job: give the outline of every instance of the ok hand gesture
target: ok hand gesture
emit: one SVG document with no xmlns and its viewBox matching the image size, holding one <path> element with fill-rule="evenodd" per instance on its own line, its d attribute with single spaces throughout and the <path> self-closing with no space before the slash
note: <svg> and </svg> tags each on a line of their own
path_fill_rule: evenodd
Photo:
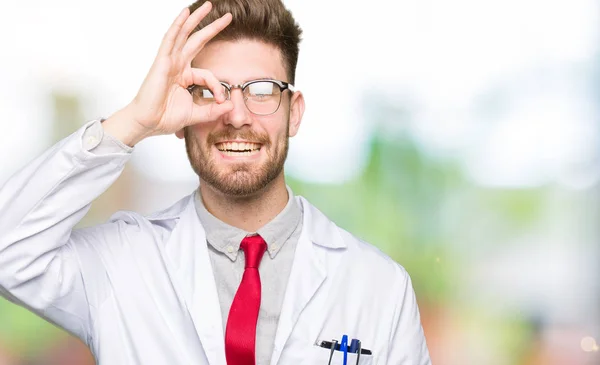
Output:
<svg viewBox="0 0 600 365">
<path fill-rule="evenodd" d="M 130 146 L 149 136 L 171 134 L 180 130 L 187 126 L 214 120 L 233 109 L 232 101 L 226 101 L 218 80 L 210 71 L 191 67 L 191 62 L 208 42 L 231 22 L 232 16 L 228 13 L 190 36 L 193 30 L 212 8 L 212 4 L 208 1 L 190 15 L 188 7 L 180 13 L 164 36 L 157 55 L 139 91 L 131 103 L 103 122 L 104 130 Z M 215 92 L 215 103 L 200 106 L 194 103 L 192 96 L 186 89 L 192 84 L 205 85 Z"/>
</svg>

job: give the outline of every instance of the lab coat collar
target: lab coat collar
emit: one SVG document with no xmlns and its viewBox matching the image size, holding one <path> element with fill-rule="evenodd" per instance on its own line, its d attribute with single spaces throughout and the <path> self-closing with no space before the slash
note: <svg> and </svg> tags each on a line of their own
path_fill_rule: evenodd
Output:
<svg viewBox="0 0 600 365">
<path fill-rule="evenodd" d="M 191 358 L 202 358 L 206 356 L 209 364 L 225 364 L 224 333 L 221 319 L 222 317 L 214 275 L 206 241 L 206 235 L 195 209 L 193 195 L 191 194 L 166 210 L 153 215 L 149 219 L 156 220 L 155 224 L 168 225 L 166 221 L 173 220 L 177 221 L 165 245 L 165 252 L 170 262 L 169 271 L 174 279 L 173 284 L 182 299 L 196 330 L 196 333 L 204 351 L 198 351 L 199 347 L 188 348 L 191 353 Z"/>
<path fill-rule="evenodd" d="M 306 231 L 308 239 L 314 244 L 328 248 L 346 248 L 346 244 L 340 235 L 338 227 L 326 216 L 305 198 L 301 196 L 295 196 L 303 210 L 303 231 Z"/>
<path fill-rule="evenodd" d="M 329 275 L 336 271 L 341 255 L 328 256 L 331 251 L 337 252 L 346 247 L 345 243 L 340 234 L 336 225 L 303 197 L 297 196 L 298 201 L 303 211 L 303 229 L 296 250 L 288 283 L 288 288 L 285 293 L 274 343 L 274 347 L 270 365 L 278 365 L 286 344 L 298 322 L 300 316 L 322 286 Z M 320 330 L 325 319 L 325 310 L 310 315 L 310 333 L 303 334 L 308 338 L 314 338 Z M 315 303 L 317 307 L 325 303 Z"/>
<path fill-rule="evenodd" d="M 309 239 L 313 243 L 320 246 L 330 248 L 346 248 L 346 244 L 341 238 L 338 228 L 329 218 L 313 205 L 305 198 L 297 194 L 295 198 L 303 211 L 303 231 L 306 231 Z M 149 218 L 152 220 L 179 219 L 194 206 L 194 192 L 179 201 L 168 209 L 154 214 Z M 202 229 L 203 234 L 205 229 Z M 192 221 L 199 221 L 195 219 Z"/>
</svg>

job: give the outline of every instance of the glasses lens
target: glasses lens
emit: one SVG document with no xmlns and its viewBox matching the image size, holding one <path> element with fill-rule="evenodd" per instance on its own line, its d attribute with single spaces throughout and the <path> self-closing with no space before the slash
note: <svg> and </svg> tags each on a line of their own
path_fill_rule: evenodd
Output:
<svg viewBox="0 0 600 365">
<path fill-rule="evenodd" d="M 267 81 L 257 81 L 248 85 L 244 91 L 246 105 L 251 112 L 260 115 L 266 115 L 275 113 L 278 110 L 281 98 L 281 91 L 279 85 L 273 82 Z"/>
<path fill-rule="evenodd" d="M 213 93 L 207 86 L 200 85 L 196 85 L 192 90 L 193 101 L 197 104 L 204 105 L 215 102 L 215 99 Z M 220 85 L 224 94 L 227 100 L 229 98 L 228 89 L 222 85 Z"/>
</svg>

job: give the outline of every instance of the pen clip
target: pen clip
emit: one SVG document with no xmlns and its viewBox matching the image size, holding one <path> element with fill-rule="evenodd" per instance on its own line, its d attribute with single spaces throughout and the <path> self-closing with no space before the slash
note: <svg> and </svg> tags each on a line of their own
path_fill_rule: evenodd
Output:
<svg viewBox="0 0 600 365">
<path fill-rule="evenodd" d="M 328 363 L 328 365 L 331 365 L 332 358 L 337 344 L 337 340 L 333 339 L 331 343 L 331 348 L 330 355 Z"/>
</svg>

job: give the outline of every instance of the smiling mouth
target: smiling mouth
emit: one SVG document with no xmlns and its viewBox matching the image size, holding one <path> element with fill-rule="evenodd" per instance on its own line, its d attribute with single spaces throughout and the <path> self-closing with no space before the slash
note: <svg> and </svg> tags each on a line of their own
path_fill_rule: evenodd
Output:
<svg viewBox="0 0 600 365">
<path fill-rule="evenodd" d="M 262 145 L 257 143 L 243 142 L 227 142 L 223 143 L 218 143 L 215 145 L 218 150 L 224 154 L 228 156 L 251 156 L 256 154 L 261 150 Z"/>
</svg>

